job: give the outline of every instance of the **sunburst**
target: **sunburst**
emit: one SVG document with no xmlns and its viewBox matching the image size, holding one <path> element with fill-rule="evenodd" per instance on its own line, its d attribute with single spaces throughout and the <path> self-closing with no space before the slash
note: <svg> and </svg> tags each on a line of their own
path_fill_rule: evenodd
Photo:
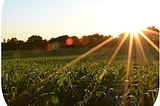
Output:
<svg viewBox="0 0 160 106">
<path fill-rule="evenodd" d="M 142 36 L 150 45 L 151 43 L 151 46 L 159 52 L 160 52 L 159 47 L 158 47 L 141 31 L 141 28 L 138 27 L 138 25 L 132 25 L 132 24 L 126 28 L 127 33 L 126 31 L 124 38 L 123 36 L 122 40 L 111 57 L 108 64 L 105 68 L 108 68 L 109 66 L 109 64 L 111 64 L 114 58 L 117 54 L 125 41 L 128 36 L 130 35 L 129 47 L 128 56 L 127 70 L 126 77 L 125 89 L 127 92 L 127 83 L 129 82 L 127 82 L 129 74 L 131 59 L 132 49 L 133 44 L 133 40 L 134 36 L 135 38 L 138 43 L 136 46 L 138 46 L 146 62 L 146 64 L 148 63 L 146 59 L 146 55 L 144 51 L 143 47 L 139 38 L 139 36 Z M 37 83 L 31 87 L 27 89 L 15 97 L 20 97 L 20 94 L 21 96 L 23 92 L 32 90 L 34 88 L 41 85 L 45 80 L 51 77 L 54 77 L 55 75 L 63 70 L 68 67 L 85 57 L 101 47 L 111 41 L 112 41 L 113 38 L 110 38 L 105 41 L 101 43 L 87 52 L 83 54 L 74 60 L 72 61 L 68 64 L 64 66 L 60 69 L 50 75 L 43 80 Z M 73 3 L 68 2 L 66 2 L 71 4 L 73 5 L 83 9 L 88 10 L 88 9 Z M 145 31 L 150 32 L 155 34 L 159 34 L 157 32 L 147 29 L 145 29 Z M 105 71 L 100 75 L 99 79 L 103 78 L 103 77 L 105 73 Z M 140 35 L 136 34 L 139 33 Z"/>
<path fill-rule="evenodd" d="M 122 40 L 115 51 L 111 57 L 107 66 L 105 67 L 108 68 L 109 64 L 111 64 L 114 58 L 117 54 L 120 49 L 128 36 L 130 35 L 130 41 L 129 46 L 128 57 L 127 70 L 125 84 L 125 90 L 127 89 L 128 81 L 128 77 L 130 68 L 131 58 L 132 51 L 133 41 L 133 37 L 135 37 L 135 38 L 138 43 L 138 45 L 135 45 L 139 47 L 144 59 L 145 59 L 146 63 L 148 63 L 146 59 L 146 55 L 144 51 L 143 47 L 140 40 L 139 39 L 140 34 L 139 36 L 137 33 L 141 34 L 141 35 L 147 42 L 151 44 L 153 48 L 157 50 L 159 53 L 159 49 L 144 33 L 140 30 L 135 29 L 133 30 L 128 30 L 125 34 L 125 35 L 122 39 Z M 98 45 L 85 53 L 80 56 L 74 60 L 72 61 L 68 64 L 62 67 L 62 68 L 51 74 L 47 77 L 42 80 L 31 87 L 27 89 L 21 93 L 16 96 L 17 99 L 23 92 L 32 90 L 34 88 L 41 85 L 44 81 L 51 77 L 54 77 L 55 75 L 63 70 L 68 67 L 85 57 L 90 54 L 96 50 L 100 48 L 104 45 L 113 40 L 112 36 L 111 38 L 110 38 L 103 42 Z M 146 31 L 157 34 L 157 32 L 150 30 L 147 29 Z M 100 79 L 102 78 L 105 73 L 105 71 L 100 75 Z"/>
<path fill-rule="evenodd" d="M 141 28 L 134 26 L 129 27 L 127 28 L 127 32 L 131 33 L 131 35 L 135 35 L 137 33 L 141 30 Z"/>
</svg>

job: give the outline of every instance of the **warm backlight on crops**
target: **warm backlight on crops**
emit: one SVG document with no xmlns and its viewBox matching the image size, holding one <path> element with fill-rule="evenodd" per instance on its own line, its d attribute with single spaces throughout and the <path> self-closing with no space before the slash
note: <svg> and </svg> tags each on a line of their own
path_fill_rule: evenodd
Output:
<svg viewBox="0 0 160 106">
<path fill-rule="evenodd" d="M 72 98 L 76 100 L 73 103 L 69 102 L 64 103 L 69 105 L 78 103 L 93 105 L 93 103 L 98 103 L 95 105 L 99 105 L 99 103 L 110 105 L 112 104 L 116 105 L 125 104 L 132 104 L 153 105 L 157 96 L 158 92 L 157 88 L 158 88 L 158 62 L 152 57 L 148 57 L 145 49 L 148 47 L 144 47 L 141 38 L 148 42 L 153 48 L 156 53 L 159 52 L 159 48 L 147 37 L 143 30 L 131 30 L 127 30 L 115 49 L 111 48 L 108 52 L 113 51 L 113 53 L 109 55 L 104 53 L 103 55 L 98 58 L 94 58 L 94 52 L 101 56 L 101 49 L 105 50 L 109 48 L 103 48 L 104 45 L 109 43 L 115 38 L 110 37 L 96 46 L 80 55 L 75 57 L 74 56 L 51 57 L 47 57 L 35 59 L 26 59 L 26 61 L 20 60 L 13 60 L 13 63 L 8 63 L 9 60 L 3 61 L 3 82 L 5 86 L 3 86 L 5 98 L 8 104 L 15 105 L 19 105 L 35 104 L 33 105 L 42 104 L 49 105 L 50 100 L 52 105 L 54 104 L 63 103 L 63 101 L 68 101 L 72 99 Z M 67 52 L 62 50 L 58 52 L 59 51 L 53 51 L 59 48 L 59 44 L 60 43 L 56 42 L 47 46 L 48 53 L 53 53 L 58 54 L 61 52 Z M 124 46 L 126 40 L 130 44 L 126 48 L 127 54 L 124 56 L 119 56 L 118 54 Z M 88 43 L 88 39 L 89 38 L 85 37 L 79 41 L 84 45 Z M 67 39 L 66 42 L 67 45 L 72 45 L 74 41 L 71 39 Z M 137 48 L 138 52 L 134 58 L 133 57 L 134 47 Z M 157 34 L 158 33 L 152 30 L 147 29 L 144 31 Z M 100 97 L 105 99 L 100 102 L 94 102 Z M 8 67 L 17 67 L 12 71 L 8 70 L 7 71 Z M 13 83 L 10 91 L 7 90 L 11 83 Z M 142 60 L 138 58 L 141 58 L 138 56 L 142 56 Z M 64 98 L 64 94 L 66 96 L 64 100 L 61 98 Z M 71 48 L 69 52 L 72 53 Z M 94 64 L 93 59 L 95 59 L 95 63 Z M 52 100 L 53 97 L 56 101 Z M 86 98 L 83 98 L 85 94 Z M 26 72 L 23 76 L 21 75 Z M 133 46 L 134 42 L 136 44 Z M 22 64 L 19 66 L 20 62 Z M 13 77 L 14 73 L 16 75 Z M 19 102 L 15 101 L 21 101 L 23 102 Z M 20 73 L 21 70 L 23 73 Z M 19 77 L 20 74 L 22 77 Z M 27 101 L 23 101 L 23 99 Z M 110 100 L 107 102 L 105 101 Z M 150 60 L 147 59 L 150 58 Z M 21 83 L 18 82 L 21 81 Z"/>
<path fill-rule="evenodd" d="M 159 90 L 159 34 L 160 30 L 158 28 L 160 27 L 157 23 L 159 18 L 158 13 L 159 7 L 155 0 L 56 0 L 56 2 L 52 0 L 40 0 L 37 2 L 34 0 L 27 2 L 27 0 L 14 0 L 14 2 L 5 2 L 3 7 L 2 16 L 2 37 L 3 41 L 1 41 L 2 49 L 1 68 L 2 66 L 1 75 L 3 96 L 6 102 L 6 105 L 13 106 L 95 106 L 153 106 L 157 98 Z M 25 41 L 16 38 L 24 39 Z M 32 36 L 25 39 L 32 34 Z M 155 25 L 155 27 L 150 25 Z M 44 37 L 43 39 L 40 35 Z"/>
</svg>

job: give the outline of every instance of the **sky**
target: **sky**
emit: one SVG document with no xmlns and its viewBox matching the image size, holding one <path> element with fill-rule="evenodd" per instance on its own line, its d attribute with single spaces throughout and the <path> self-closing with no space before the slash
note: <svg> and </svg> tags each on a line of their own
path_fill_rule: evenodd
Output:
<svg viewBox="0 0 160 106">
<path fill-rule="evenodd" d="M 160 6 L 157 4 L 160 4 L 159 0 L 4 0 L 1 15 L 1 41 L 4 39 L 10 39 L 15 36 L 18 40 L 22 40 L 26 41 L 30 36 L 35 35 L 40 35 L 44 39 L 48 40 L 53 37 L 56 37 L 64 35 L 75 36 L 82 37 L 80 36 L 88 35 L 96 33 L 107 35 L 112 34 L 110 35 L 117 36 L 121 33 L 132 28 L 138 28 L 142 29 L 153 25 L 159 29 L 160 29 Z"/>
<path fill-rule="evenodd" d="M 137 27 L 142 28 L 147 27 L 153 25 L 160 29 L 160 0 L 0 0 L 0 5 L 1 15 L 0 19 L 1 29 L 1 40 L 15 37 L 19 40 L 23 40 L 25 41 L 32 35 L 39 35 L 43 37 L 43 39 L 49 39 L 53 37 L 57 37 L 66 34 L 70 36 L 76 35 L 80 37 L 84 35 L 95 34 L 93 33 L 98 33 L 106 35 L 111 34 L 116 36 L 118 34 L 128 29 Z M 2 105 L 6 105 L 3 96 L 0 91 L 0 101 Z M 160 101 L 156 100 L 156 104 L 160 104 Z M 160 99 L 159 95 L 158 99 Z M 0 89 L 1 91 L 1 86 Z"/>
</svg>

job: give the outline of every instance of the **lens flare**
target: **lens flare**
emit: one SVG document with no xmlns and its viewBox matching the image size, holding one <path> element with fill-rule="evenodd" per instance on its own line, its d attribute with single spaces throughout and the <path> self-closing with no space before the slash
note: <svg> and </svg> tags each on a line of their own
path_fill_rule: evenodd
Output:
<svg viewBox="0 0 160 106">
<path fill-rule="evenodd" d="M 60 47 L 60 46 L 59 42 L 55 42 L 52 44 L 52 48 L 55 49 L 59 49 Z"/>
<path fill-rule="evenodd" d="M 87 45 L 89 42 L 89 38 L 86 36 L 82 36 L 84 37 L 80 39 L 80 41 L 82 45 Z"/>
<path fill-rule="evenodd" d="M 72 45 L 73 44 L 73 40 L 70 38 L 66 40 L 66 44 L 68 45 Z"/>
<path fill-rule="evenodd" d="M 13 54 L 13 59 L 20 59 L 21 57 L 20 53 L 17 52 Z"/>
<path fill-rule="evenodd" d="M 52 44 L 48 44 L 46 47 L 46 50 L 49 51 L 53 50 Z"/>
</svg>

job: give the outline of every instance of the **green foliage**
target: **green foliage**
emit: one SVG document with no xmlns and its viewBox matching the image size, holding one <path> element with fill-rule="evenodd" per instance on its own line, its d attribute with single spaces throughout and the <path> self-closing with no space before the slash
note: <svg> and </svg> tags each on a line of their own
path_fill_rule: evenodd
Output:
<svg viewBox="0 0 160 106">
<path fill-rule="evenodd" d="M 61 77 L 62 78 L 59 78 L 57 82 L 57 86 L 58 88 L 62 86 L 60 85 L 62 85 L 64 80 L 65 80 L 66 72 L 64 72 Z"/>
<path fill-rule="evenodd" d="M 60 69 L 78 56 L 47 57 L 36 58 L 16 59 L 8 59 L 2 60 L 2 88 L 4 97 L 6 101 L 7 105 L 16 106 L 23 106 L 27 105 L 34 106 L 52 106 L 54 105 L 59 106 L 64 105 L 71 106 L 75 105 L 96 106 L 117 106 L 125 104 L 130 105 L 139 106 L 137 105 L 151 106 L 154 104 L 158 94 L 159 87 L 158 83 L 159 79 L 159 69 L 158 62 L 156 59 L 157 56 L 150 56 L 146 57 L 150 60 L 149 64 L 150 68 L 146 66 L 144 61 L 139 62 L 135 61 L 132 62 L 129 72 L 128 80 L 126 80 L 127 64 L 127 57 L 122 55 L 117 55 L 108 68 L 106 68 L 111 56 L 105 55 L 98 56 L 100 55 L 95 54 L 94 56 L 89 56 L 75 63 L 53 76 L 50 75 Z M 125 92 L 125 83 L 128 83 L 127 89 Z M 32 88 L 29 91 L 30 86 Z"/>
</svg>

